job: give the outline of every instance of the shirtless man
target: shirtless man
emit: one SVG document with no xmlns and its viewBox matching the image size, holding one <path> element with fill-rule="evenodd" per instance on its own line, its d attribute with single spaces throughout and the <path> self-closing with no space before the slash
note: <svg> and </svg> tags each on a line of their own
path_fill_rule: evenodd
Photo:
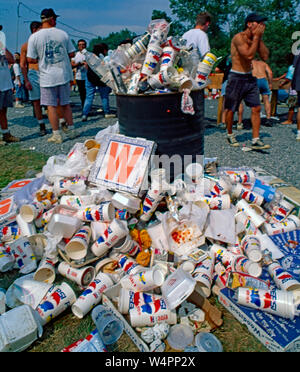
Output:
<svg viewBox="0 0 300 372">
<path fill-rule="evenodd" d="M 252 62 L 253 69 L 252 72 L 253 76 L 257 78 L 257 82 L 260 93 L 262 96 L 264 104 L 266 115 L 266 119 L 265 126 L 272 127 L 271 116 L 271 109 L 270 98 L 272 86 L 273 74 L 271 69 L 267 63 L 258 59 L 254 59 Z"/>
<path fill-rule="evenodd" d="M 40 95 L 39 72 L 38 63 L 28 63 L 26 58 L 27 52 L 27 48 L 28 44 L 27 42 L 22 45 L 21 50 L 20 61 L 20 65 L 24 78 L 25 86 L 28 91 L 29 97 L 33 104 L 35 116 L 38 121 L 40 128 L 40 136 L 43 136 L 47 134 L 45 124 L 43 119 L 42 110 L 40 103 Z M 40 30 L 42 26 L 41 22 L 33 21 L 30 25 L 31 34 Z"/>
<path fill-rule="evenodd" d="M 245 104 L 251 108 L 252 138 L 252 143 L 251 147 L 258 150 L 270 148 L 270 145 L 266 145 L 259 137 L 260 125 L 260 113 L 261 109 L 259 96 L 259 92 L 256 80 L 252 74 L 252 62 L 257 52 L 265 62 L 269 56 L 269 52 L 262 39 L 265 30 L 265 26 L 264 22 L 266 18 L 254 13 L 250 13 L 245 20 L 245 30 L 235 35 L 232 40 L 231 47 L 232 68 L 228 78 L 226 92 L 225 109 L 227 109 L 226 121 L 227 129 L 227 138 L 230 145 L 236 147 L 239 145 L 232 130 L 234 113 L 238 108 L 241 101 L 244 100 Z"/>
</svg>

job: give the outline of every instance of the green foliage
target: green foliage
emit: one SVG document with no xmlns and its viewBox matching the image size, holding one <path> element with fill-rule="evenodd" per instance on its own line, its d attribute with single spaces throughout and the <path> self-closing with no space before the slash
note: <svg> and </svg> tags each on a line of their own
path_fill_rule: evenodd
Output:
<svg viewBox="0 0 300 372">
<path fill-rule="evenodd" d="M 136 38 L 137 34 L 131 31 L 126 28 L 126 29 L 122 30 L 119 32 L 114 32 L 110 33 L 107 37 L 100 37 L 92 39 L 89 44 L 88 49 L 90 51 L 92 51 L 94 45 L 101 43 L 105 43 L 110 47 L 108 48 L 113 50 L 117 48 L 121 41 L 125 40 L 126 39 L 131 39 Z"/>
</svg>

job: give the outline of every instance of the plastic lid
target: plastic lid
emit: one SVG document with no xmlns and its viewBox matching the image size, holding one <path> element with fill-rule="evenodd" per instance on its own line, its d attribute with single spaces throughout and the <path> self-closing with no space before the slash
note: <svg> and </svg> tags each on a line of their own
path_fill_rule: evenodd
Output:
<svg viewBox="0 0 300 372">
<path fill-rule="evenodd" d="M 192 329 L 190 326 L 183 324 L 176 324 L 170 328 L 170 331 L 168 336 L 167 341 L 171 348 L 175 349 L 176 350 L 183 350 L 194 341 L 194 334 Z"/>
<path fill-rule="evenodd" d="M 199 352 L 223 352 L 223 348 L 221 343 L 218 339 L 217 337 L 210 333 L 205 332 L 201 332 L 196 335 L 195 339 L 195 343 L 198 348 Z"/>
</svg>

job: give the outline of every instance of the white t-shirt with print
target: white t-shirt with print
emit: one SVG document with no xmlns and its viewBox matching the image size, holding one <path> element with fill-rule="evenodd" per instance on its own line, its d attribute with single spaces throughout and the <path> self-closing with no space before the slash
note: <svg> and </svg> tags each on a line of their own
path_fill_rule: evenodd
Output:
<svg viewBox="0 0 300 372">
<path fill-rule="evenodd" d="M 86 80 L 87 72 L 86 68 L 83 66 L 79 66 L 77 67 L 76 68 L 76 72 L 75 79 L 78 80 Z M 72 60 L 77 64 L 77 63 L 81 63 L 85 61 L 86 61 L 85 55 L 78 51 L 75 56 Z"/>
<path fill-rule="evenodd" d="M 18 63 L 14 63 L 13 65 L 13 69 L 15 77 L 14 83 L 17 84 L 18 84 L 18 80 L 17 77 L 21 77 L 20 78 L 21 83 L 24 83 L 24 78 L 19 64 Z"/>
<path fill-rule="evenodd" d="M 68 35 L 65 31 L 53 27 L 51 28 L 41 29 L 41 30 L 31 35 L 28 41 L 27 57 L 35 59 L 38 59 L 40 75 L 40 87 L 53 87 L 65 84 L 73 80 L 73 74 L 70 60 L 69 53 L 76 51 Z"/>
<path fill-rule="evenodd" d="M 0 56 L 0 92 L 3 92 L 13 88 L 13 86 L 11 74 L 9 69 L 7 59 L 6 60 L 5 56 Z"/>
<path fill-rule="evenodd" d="M 188 31 L 181 37 L 187 41 L 187 46 L 191 46 L 192 44 L 196 49 L 197 47 L 201 57 L 203 57 L 206 53 L 210 51 L 210 46 L 208 37 L 206 33 L 200 29 L 195 28 Z"/>
</svg>

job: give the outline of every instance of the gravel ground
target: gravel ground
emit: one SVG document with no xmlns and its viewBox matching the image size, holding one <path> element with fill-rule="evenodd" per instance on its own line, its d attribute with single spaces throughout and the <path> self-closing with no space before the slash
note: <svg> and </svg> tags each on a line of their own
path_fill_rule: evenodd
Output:
<svg viewBox="0 0 300 372">
<path fill-rule="evenodd" d="M 260 152 L 242 152 L 242 145 L 239 149 L 231 147 L 227 144 L 225 131 L 216 126 L 218 101 L 205 99 L 205 157 L 217 157 L 220 166 L 230 166 L 237 167 L 241 166 L 260 167 L 300 189 L 300 143 L 295 141 L 296 129 L 296 124 L 286 126 L 280 125 L 278 120 L 272 128 L 261 126 L 261 138 L 271 145 L 271 149 Z M 72 92 L 72 106 L 74 121 L 81 136 L 73 140 L 66 139 L 61 145 L 50 144 L 46 141 L 51 132 L 48 120 L 46 121 L 49 135 L 39 138 L 38 124 L 33 116 L 32 106 L 28 104 L 24 109 L 18 109 L 12 108 L 8 110 L 9 127 L 14 135 L 21 137 L 21 146 L 28 149 L 49 155 L 66 154 L 76 142 L 83 142 L 87 139 L 95 136 L 99 130 L 116 123 L 117 119 L 105 119 L 102 113 L 96 112 L 102 105 L 98 95 L 95 99 L 92 113 L 87 122 L 81 122 L 81 111 L 78 93 Z M 244 116 L 244 130 L 236 132 L 238 141 L 246 145 L 250 143 L 251 133 L 250 110 L 245 107 Z M 288 109 L 284 107 L 278 107 L 277 114 L 282 122 L 286 118 Z M 113 113 L 117 111 L 115 96 L 110 95 L 110 104 Z"/>
</svg>

